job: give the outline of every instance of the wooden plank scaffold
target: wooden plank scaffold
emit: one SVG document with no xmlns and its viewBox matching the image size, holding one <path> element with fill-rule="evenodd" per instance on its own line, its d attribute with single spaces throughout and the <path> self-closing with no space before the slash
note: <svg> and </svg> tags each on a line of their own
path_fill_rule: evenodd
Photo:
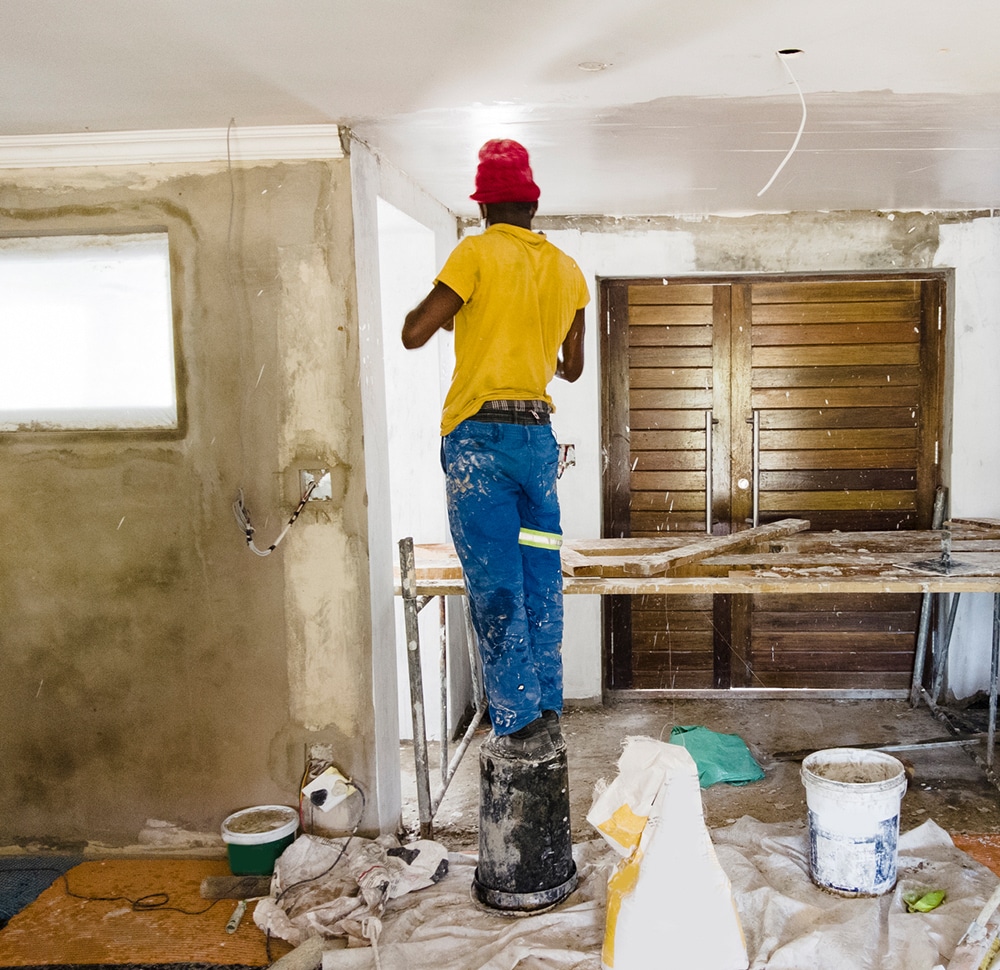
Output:
<svg viewBox="0 0 1000 970">
<path fill-rule="evenodd" d="M 951 596 L 947 619 L 933 651 L 930 691 L 923 684 L 927 636 L 918 637 L 910 696 L 911 706 L 922 700 L 940 717 L 939 697 L 945 673 L 960 593 L 990 593 L 994 598 L 988 729 L 984 758 L 973 755 L 996 785 L 993 768 L 1000 671 L 1000 519 L 952 519 L 940 529 L 850 533 L 812 533 L 806 520 L 787 519 L 724 536 L 678 535 L 654 539 L 601 539 L 565 541 L 562 550 L 565 595 L 612 595 L 898 593 L 923 593 L 921 628 L 933 593 Z M 409 547 L 416 557 L 402 573 L 399 591 L 411 604 L 432 596 L 465 596 L 461 567 L 453 548 L 443 544 L 414 546 Z"/>
</svg>

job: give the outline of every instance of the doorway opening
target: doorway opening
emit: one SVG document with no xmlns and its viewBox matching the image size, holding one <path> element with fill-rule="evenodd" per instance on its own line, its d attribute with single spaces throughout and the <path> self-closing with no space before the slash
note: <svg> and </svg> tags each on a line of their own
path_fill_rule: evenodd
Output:
<svg viewBox="0 0 1000 970">
<path fill-rule="evenodd" d="M 866 532 L 930 527 L 939 475 L 943 421 L 946 273 L 926 273 L 605 280 L 601 287 L 602 308 L 610 324 L 602 335 L 603 384 L 602 443 L 609 460 L 603 486 L 605 537 L 656 537 L 664 534 L 723 535 L 787 517 L 809 519 L 812 530 Z M 704 596 L 611 598 L 606 611 L 605 683 L 608 689 L 696 689 L 717 687 L 906 688 L 911 675 L 920 595 L 822 597 L 764 596 Z"/>
</svg>

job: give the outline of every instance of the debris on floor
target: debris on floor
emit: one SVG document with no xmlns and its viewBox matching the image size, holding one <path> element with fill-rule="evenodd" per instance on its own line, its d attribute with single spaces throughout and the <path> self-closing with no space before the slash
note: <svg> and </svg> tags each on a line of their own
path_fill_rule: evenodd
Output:
<svg viewBox="0 0 1000 970">
<path fill-rule="evenodd" d="M 809 875 L 809 835 L 805 820 L 765 822 L 746 815 L 733 824 L 711 830 L 716 855 L 731 884 L 752 970 L 835 970 L 864 966 L 888 970 L 927 970 L 952 963 L 956 945 L 1000 880 L 978 861 L 987 837 L 951 837 L 933 821 L 903 833 L 898 844 L 898 883 L 892 891 L 876 898 L 844 898 L 818 888 Z M 222 880 L 228 871 L 225 860 L 128 860 L 86 861 L 68 872 L 69 888 L 59 879 L 0 930 L 0 966 L 212 962 L 233 965 L 261 965 L 265 959 L 265 935 L 246 917 L 236 934 L 225 933 L 233 902 L 208 907 L 198 888 L 208 878 Z M 606 919 L 605 896 L 609 876 L 620 857 L 601 839 L 577 840 L 572 849 L 580 877 L 578 888 L 557 908 L 517 919 L 478 907 L 470 897 L 476 856 L 450 851 L 447 876 L 426 888 L 387 900 L 378 949 L 383 970 L 494 970 L 498 967 L 533 966 L 554 970 L 600 970 Z M 376 970 L 373 948 L 333 949 L 343 940 L 328 941 L 322 957 L 326 970 Z M 930 912 L 908 913 L 905 901 L 914 892 L 944 891 L 944 900 Z M 138 899 L 152 890 L 168 895 L 170 907 L 136 910 L 110 898 Z M 271 938 L 269 963 L 285 952 L 289 943 Z M 670 900 L 685 889 L 679 885 L 671 889 Z"/>
<path fill-rule="evenodd" d="M 381 970 L 494 970 L 499 967 L 540 965 L 553 970 L 600 970 L 604 919 L 605 886 L 615 857 L 603 842 L 596 840 L 574 846 L 574 858 L 580 878 L 576 889 L 558 908 L 519 916 L 504 915 L 474 903 L 471 893 L 476 861 L 473 855 L 451 853 L 447 877 L 430 887 L 394 900 L 387 906 L 378 948 Z M 374 970 L 371 949 L 333 949 L 323 953 L 323 970 Z"/>
<path fill-rule="evenodd" d="M 745 936 L 750 970 L 842 970 L 846 967 L 872 966 L 885 970 L 928 970 L 948 964 L 959 940 L 1000 880 L 956 847 L 947 833 L 931 820 L 901 836 L 899 846 L 899 880 L 893 892 L 874 898 L 845 898 L 818 888 L 809 877 L 809 841 L 805 825 L 794 823 L 763 823 L 747 816 L 731 826 L 712 831 L 716 854 L 729 879 Z M 475 857 L 451 853 L 448 876 L 435 885 L 390 901 L 386 908 L 379 945 L 380 970 L 492 970 L 496 967 L 526 965 L 532 956 L 549 970 L 600 970 L 605 926 L 605 895 L 608 877 L 620 857 L 602 840 L 596 839 L 573 846 L 580 877 L 578 888 L 559 908 L 514 919 L 476 906 L 470 896 Z M 323 956 L 323 970 L 370 970 L 375 966 L 370 948 L 327 950 Z M 929 913 L 909 913 L 902 897 L 913 889 L 932 885 L 946 893 L 946 901 Z M 648 966 L 660 965 L 661 945 L 648 955 Z M 679 883 L 663 905 L 683 894 L 685 887 Z"/>
<path fill-rule="evenodd" d="M 254 922 L 263 932 L 298 946 L 317 934 L 329 939 L 344 937 L 349 945 L 366 946 L 378 937 L 381 927 L 379 921 L 389 901 L 440 882 L 448 872 L 448 850 L 437 842 L 423 840 L 402 846 L 392 836 L 382 836 L 375 840 L 353 837 L 333 839 L 304 835 L 291 844 L 276 862 L 270 896 L 258 902 L 254 912 Z"/>
<path fill-rule="evenodd" d="M 997 909 L 1000 904 L 1000 887 L 998 887 L 962 936 L 948 966 L 949 970 L 982 970 L 993 966 L 993 959 L 1000 950 L 1000 939 L 997 934 L 1000 930 L 1000 922 L 997 915 Z"/>
<path fill-rule="evenodd" d="M 715 970 L 837 970 L 866 965 L 886 970 L 935 970 L 946 965 L 1000 879 L 958 848 L 944 829 L 931 820 L 893 840 L 895 876 L 880 894 L 841 893 L 817 879 L 810 863 L 815 841 L 806 821 L 763 822 L 749 816 L 709 833 L 704 816 L 698 766 L 687 748 L 646 737 L 630 737 L 624 745 L 615 781 L 598 785 L 588 820 L 603 836 L 572 846 L 580 883 L 564 902 L 547 910 L 513 915 L 477 904 L 473 891 L 476 855 L 447 853 L 447 873 L 431 850 L 409 887 L 402 878 L 391 892 L 383 875 L 364 886 L 366 869 L 388 864 L 378 845 L 357 839 L 357 851 L 338 866 L 349 841 L 301 838 L 279 860 L 271 899 L 258 903 L 257 926 L 294 943 L 318 933 L 347 937 L 348 948 L 327 948 L 322 957 L 324 970 L 480 970 L 537 964 L 551 970 L 599 970 L 603 966 L 637 970 L 656 965 L 693 966 Z M 415 844 L 445 852 L 437 842 Z M 377 917 L 376 933 L 365 922 Z"/>
<path fill-rule="evenodd" d="M 675 726 L 671 731 L 669 742 L 688 749 L 697 766 L 700 786 L 705 789 L 719 783 L 745 784 L 763 779 L 766 774 L 751 754 L 745 742 L 737 735 L 716 732 L 702 726 Z"/>
</svg>

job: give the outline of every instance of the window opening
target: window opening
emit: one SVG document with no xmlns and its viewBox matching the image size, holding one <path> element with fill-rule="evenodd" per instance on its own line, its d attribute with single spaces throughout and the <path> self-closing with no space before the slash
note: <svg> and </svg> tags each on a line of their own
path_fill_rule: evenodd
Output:
<svg viewBox="0 0 1000 970">
<path fill-rule="evenodd" d="M 166 232 L 146 232 L 137 234 L 0 238 L 0 431 L 105 430 L 173 429 L 178 421 L 168 238 Z"/>
</svg>

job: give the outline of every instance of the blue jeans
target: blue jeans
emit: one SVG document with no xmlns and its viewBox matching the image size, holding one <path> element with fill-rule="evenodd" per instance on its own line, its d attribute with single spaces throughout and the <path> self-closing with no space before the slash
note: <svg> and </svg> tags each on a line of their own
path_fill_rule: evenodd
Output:
<svg viewBox="0 0 1000 970">
<path fill-rule="evenodd" d="M 442 461 L 446 475 L 448 515 L 453 539 L 463 568 L 473 624 L 477 634 L 493 728 L 497 735 L 509 734 L 536 720 L 545 709 L 562 713 L 562 646 L 563 619 L 559 508 L 556 487 L 559 448 L 549 425 L 516 425 L 465 420 L 442 440 Z"/>
</svg>

